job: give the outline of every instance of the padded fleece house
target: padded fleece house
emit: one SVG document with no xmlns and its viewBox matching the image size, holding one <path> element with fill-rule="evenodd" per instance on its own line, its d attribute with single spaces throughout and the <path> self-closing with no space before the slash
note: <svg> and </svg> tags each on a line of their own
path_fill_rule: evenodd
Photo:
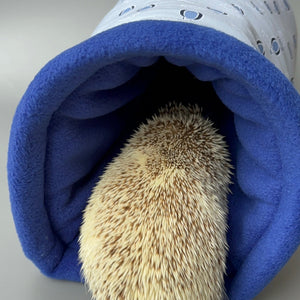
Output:
<svg viewBox="0 0 300 300">
<path fill-rule="evenodd" d="M 295 20 L 290 6 L 286 0 L 269 1 L 225 0 L 121 0 L 105 17 L 90 38 L 58 55 L 37 74 L 18 105 L 11 129 L 8 158 L 8 176 L 12 211 L 16 227 L 24 252 L 44 274 L 53 278 L 81 281 L 78 259 L 78 235 L 83 209 L 94 185 L 109 161 L 113 158 L 136 127 L 166 101 L 192 101 L 202 106 L 205 114 L 214 121 L 229 145 L 235 172 L 229 198 L 229 224 L 228 241 L 230 249 L 227 261 L 226 287 L 230 299 L 251 299 L 262 290 L 287 261 L 300 243 L 300 96 L 293 86 L 297 41 Z"/>
</svg>

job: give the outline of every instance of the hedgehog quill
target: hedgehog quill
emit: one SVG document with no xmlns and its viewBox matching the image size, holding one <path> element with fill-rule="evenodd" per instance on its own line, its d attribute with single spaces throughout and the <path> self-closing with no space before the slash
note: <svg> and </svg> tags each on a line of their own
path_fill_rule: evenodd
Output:
<svg viewBox="0 0 300 300">
<path fill-rule="evenodd" d="M 228 207 L 227 202 L 231 173 L 230 155 L 224 139 L 213 126 L 212 122 L 201 115 L 201 109 L 196 105 L 186 105 L 171 103 L 159 110 L 158 114 L 140 126 L 128 141 L 119 155 L 107 167 L 94 189 L 84 213 L 80 234 L 80 246 L 79 257 L 82 264 L 82 273 L 94 299 L 166 300 L 185 299 L 221 300 L 225 298 L 224 279 L 228 246 L 226 240 Z"/>
</svg>

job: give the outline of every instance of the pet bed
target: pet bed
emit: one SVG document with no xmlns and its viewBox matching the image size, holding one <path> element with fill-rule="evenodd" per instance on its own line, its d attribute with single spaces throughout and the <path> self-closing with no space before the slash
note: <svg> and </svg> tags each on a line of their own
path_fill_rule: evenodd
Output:
<svg viewBox="0 0 300 300">
<path fill-rule="evenodd" d="M 45 275 L 59 279 L 81 281 L 80 268 L 78 261 L 78 233 L 82 218 L 82 212 L 94 186 L 109 161 L 118 154 L 121 147 L 136 127 L 167 101 L 194 102 L 203 107 L 203 112 L 212 119 L 227 140 L 235 170 L 229 198 L 228 240 L 229 248 L 227 263 L 226 288 L 230 299 L 251 299 L 260 292 L 279 271 L 298 247 L 300 240 L 300 98 L 293 86 L 297 38 L 294 16 L 290 6 L 286 0 L 269 1 L 213 0 L 122 0 L 104 18 L 91 37 L 54 58 L 37 74 L 18 105 L 11 129 L 8 157 L 8 177 L 12 212 L 17 230 L 24 252 Z"/>
</svg>

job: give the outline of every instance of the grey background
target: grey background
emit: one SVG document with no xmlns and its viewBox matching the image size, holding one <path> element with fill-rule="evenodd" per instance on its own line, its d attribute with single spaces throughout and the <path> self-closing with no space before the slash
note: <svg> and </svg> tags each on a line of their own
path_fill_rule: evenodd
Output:
<svg viewBox="0 0 300 300">
<path fill-rule="evenodd" d="M 86 289 L 81 284 L 50 279 L 40 274 L 33 264 L 24 257 L 15 231 L 10 209 L 6 175 L 6 166 L 7 148 L 10 126 L 14 112 L 18 102 L 36 73 L 52 58 L 63 51 L 88 38 L 101 19 L 116 2 L 116 0 L 32 0 L 0 0 L 0 194 L 1 198 L 0 207 L 0 299 L 47 300 L 86 300 L 90 299 Z M 300 299 L 300 248 L 276 277 L 255 300 Z M 300 91 L 300 49 L 298 55 L 297 71 L 295 81 L 296 88 Z M 300 0 L 290 0 L 296 16 L 300 15 Z M 298 31 L 300 35 L 300 16 L 298 21 Z"/>
</svg>

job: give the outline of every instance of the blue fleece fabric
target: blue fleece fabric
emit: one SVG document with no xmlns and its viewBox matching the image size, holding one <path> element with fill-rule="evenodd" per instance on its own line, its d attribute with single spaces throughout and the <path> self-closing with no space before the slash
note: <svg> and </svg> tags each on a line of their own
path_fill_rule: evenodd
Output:
<svg viewBox="0 0 300 300">
<path fill-rule="evenodd" d="M 24 252 L 44 274 L 54 278 L 81 281 L 80 266 L 78 262 L 78 234 L 83 209 L 94 185 L 106 164 L 115 156 L 130 133 L 165 100 L 192 100 L 208 107 L 207 112 L 226 136 L 235 169 L 234 183 L 231 188 L 228 241 L 230 246 L 226 283 L 229 299 L 251 299 L 262 290 L 287 261 L 300 243 L 300 97 L 286 77 L 271 63 L 255 50 L 235 39 L 215 30 L 191 24 L 165 21 L 143 21 L 123 25 L 99 34 L 64 52 L 52 60 L 38 73 L 23 97 L 16 111 L 11 130 L 8 158 L 8 176 L 12 211 L 16 227 Z M 209 98 L 202 96 L 206 88 L 213 92 Z"/>
</svg>

